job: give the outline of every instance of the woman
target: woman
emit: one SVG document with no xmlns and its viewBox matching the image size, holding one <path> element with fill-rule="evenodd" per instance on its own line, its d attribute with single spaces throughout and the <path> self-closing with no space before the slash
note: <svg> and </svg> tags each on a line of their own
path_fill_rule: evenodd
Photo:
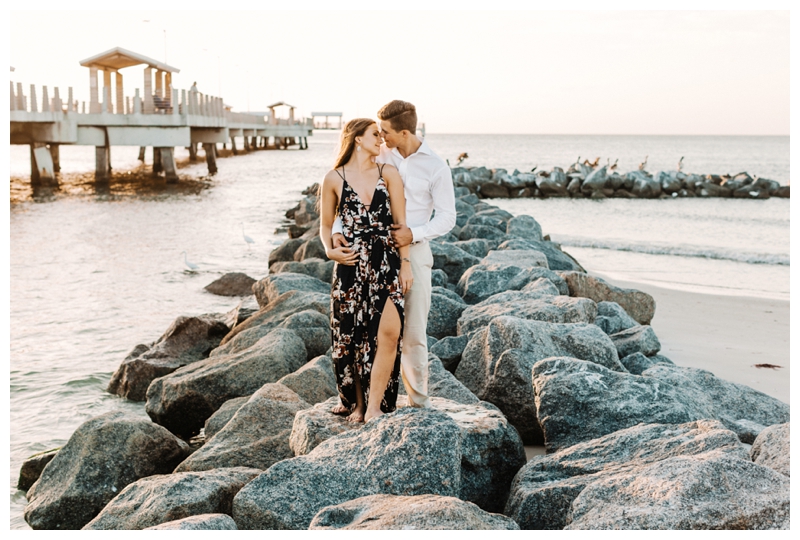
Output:
<svg viewBox="0 0 800 540">
<path fill-rule="evenodd" d="M 414 282 L 407 247 L 397 249 L 392 243 L 389 232 L 391 224 L 405 224 L 405 198 L 402 181 L 397 170 L 390 165 L 374 164 L 374 158 L 379 154 L 382 141 L 377 123 L 370 119 L 353 119 L 343 128 L 339 152 L 334 168 L 325 175 L 320 191 L 320 238 L 330 259 L 336 262 L 332 287 L 332 309 L 331 322 L 334 360 L 340 403 L 331 411 L 336 414 L 349 413 L 348 421 L 361 422 L 395 410 L 398 390 L 404 314 L 404 295 Z M 344 235 L 351 248 L 334 248 L 331 242 L 331 228 L 337 215 L 341 218 Z"/>
</svg>

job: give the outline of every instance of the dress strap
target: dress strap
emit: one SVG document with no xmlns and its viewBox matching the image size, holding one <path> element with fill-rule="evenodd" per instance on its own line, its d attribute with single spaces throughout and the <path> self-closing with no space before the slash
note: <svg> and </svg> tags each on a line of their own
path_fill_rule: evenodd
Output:
<svg viewBox="0 0 800 540">
<path fill-rule="evenodd" d="M 379 174 L 379 178 L 383 177 L 382 176 L 383 166 L 384 168 L 385 164 L 378 164 Z"/>
<path fill-rule="evenodd" d="M 334 169 L 337 173 L 342 179 L 344 181 L 346 181 L 344 173 L 344 167 L 342 167 L 342 172 L 340 173 L 338 169 Z"/>
</svg>

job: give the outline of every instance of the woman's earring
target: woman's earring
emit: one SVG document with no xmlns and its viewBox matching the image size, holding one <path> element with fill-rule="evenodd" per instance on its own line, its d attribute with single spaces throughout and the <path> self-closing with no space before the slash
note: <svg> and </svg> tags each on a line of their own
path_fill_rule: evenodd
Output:
<svg viewBox="0 0 800 540">
<path fill-rule="evenodd" d="M 361 150 L 361 146 L 359 145 L 357 145 L 357 151 L 360 151 Z"/>
</svg>

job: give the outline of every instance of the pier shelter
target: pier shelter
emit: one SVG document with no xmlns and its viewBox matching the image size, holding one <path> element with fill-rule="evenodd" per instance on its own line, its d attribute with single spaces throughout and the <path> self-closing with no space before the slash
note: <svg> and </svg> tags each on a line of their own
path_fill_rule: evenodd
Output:
<svg viewBox="0 0 800 540">
<path fill-rule="evenodd" d="M 172 90 L 172 73 L 180 73 L 179 69 L 145 56 L 120 47 L 119 46 L 81 61 L 80 65 L 90 69 L 90 100 L 89 113 L 104 112 L 122 114 L 133 112 L 126 109 L 122 69 L 135 66 L 144 65 L 142 113 L 147 114 L 158 112 L 171 112 Z M 98 72 L 103 71 L 103 99 L 99 99 Z M 112 100 L 112 74 L 115 74 L 116 100 Z"/>
<path fill-rule="evenodd" d="M 333 129 L 340 130 L 342 127 L 342 112 L 312 112 L 311 114 L 313 125 L 315 129 Z M 335 127 L 330 120 L 330 118 L 335 118 L 336 122 Z M 323 120 L 318 121 L 317 118 L 324 118 L 324 122 Z"/>
</svg>

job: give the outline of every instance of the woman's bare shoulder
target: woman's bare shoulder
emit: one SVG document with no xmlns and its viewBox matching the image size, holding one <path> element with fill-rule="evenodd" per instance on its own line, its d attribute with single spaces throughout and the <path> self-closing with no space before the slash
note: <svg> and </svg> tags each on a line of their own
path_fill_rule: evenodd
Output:
<svg viewBox="0 0 800 540">
<path fill-rule="evenodd" d="M 382 175 L 387 182 L 388 183 L 395 183 L 400 182 L 402 186 L 402 180 L 397 169 L 392 164 L 387 164 L 383 166 Z"/>
<path fill-rule="evenodd" d="M 337 186 L 342 183 L 342 178 L 336 170 L 332 169 L 325 174 L 323 181 L 323 185 Z"/>
</svg>

